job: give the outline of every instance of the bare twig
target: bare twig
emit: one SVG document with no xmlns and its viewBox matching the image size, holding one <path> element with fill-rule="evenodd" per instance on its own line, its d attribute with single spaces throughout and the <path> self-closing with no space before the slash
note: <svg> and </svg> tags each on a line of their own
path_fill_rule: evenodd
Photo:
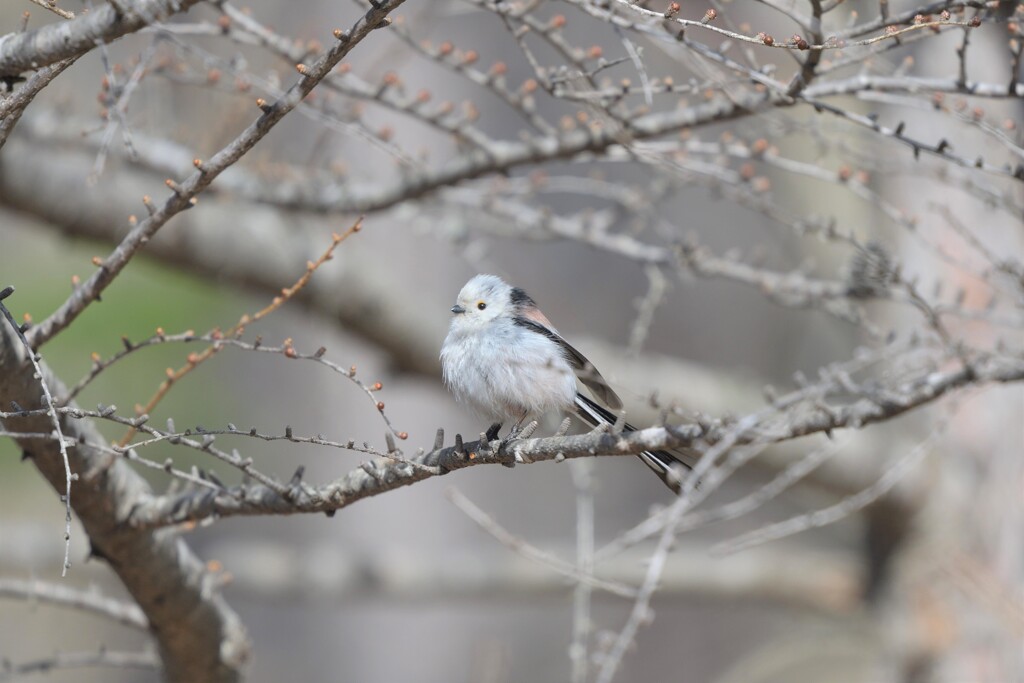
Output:
<svg viewBox="0 0 1024 683">
<path fill-rule="evenodd" d="M 74 19 L 75 15 L 73 12 L 63 9 L 57 6 L 55 0 L 30 0 L 34 3 L 52 12 L 65 19 Z"/>
<path fill-rule="evenodd" d="M 61 500 L 65 506 L 65 550 L 61 576 L 65 576 L 70 565 L 70 552 L 72 509 L 71 497 L 72 481 L 77 480 L 78 475 L 72 473 L 68 455 L 68 443 L 64 437 L 54 404 L 54 400 L 40 365 L 40 356 L 34 352 L 22 329 L 15 321 L 11 313 L 2 302 L 15 291 L 13 287 L 6 287 L 0 293 L 0 312 L 25 348 L 29 359 L 35 371 L 35 378 L 39 379 L 46 407 L 46 412 L 53 427 L 63 463 L 65 476 L 65 490 Z"/>
<path fill-rule="evenodd" d="M 70 588 L 63 585 L 36 580 L 24 581 L 9 579 L 0 579 L 0 597 L 40 602 L 78 609 L 110 619 L 122 624 L 144 630 L 148 628 L 148 621 L 142 611 L 136 604 L 121 601 L 107 597 L 94 590 L 86 591 Z"/>
<path fill-rule="evenodd" d="M 94 652 L 61 652 L 51 657 L 0 667 L 0 681 L 9 680 L 18 680 L 27 675 L 70 669 L 92 668 L 161 670 L 160 660 L 156 653 L 148 652 L 131 652 L 113 651 L 102 649 Z"/>
<path fill-rule="evenodd" d="M 296 106 L 356 46 L 372 31 L 387 24 L 387 15 L 405 0 L 388 0 L 374 6 L 348 31 L 336 30 L 338 40 L 323 56 L 309 67 L 302 65 L 299 78 L 283 97 L 274 103 L 261 102 L 265 112 L 234 140 L 207 161 L 197 160 L 195 173 L 180 184 L 168 181 L 173 193 L 160 208 L 153 207 L 151 214 L 134 226 L 111 255 L 99 262 L 97 271 L 79 287 L 61 307 L 29 332 L 29 340 L 36 349 L 66 326 L 103 292 L 137 252 L 171 218 L 194 205 L 197 196 L 219 175 L 242 157 Z M 3 65 L 2 57 L 4 44 L 0 44 L 0 69 Z M 100 12 L 87 15 L 93 17 Z"/>
<path fill-rule="evenodd" d="M 583 585 L 603 590 L 615 595 L 632 598 L 636 593 L 631 587 L 615 582 L 606 581 L 595 576 L 590 572 L 579 566 L 568 563 L 528 543 L 504 529 L 489 515 L 477 506 L 454 487 L 448 487 L 445 491 L 446 497 L 463 513 L 502 544 L 527 558 L 540 563 L 554 571 Z"/>
</svg>

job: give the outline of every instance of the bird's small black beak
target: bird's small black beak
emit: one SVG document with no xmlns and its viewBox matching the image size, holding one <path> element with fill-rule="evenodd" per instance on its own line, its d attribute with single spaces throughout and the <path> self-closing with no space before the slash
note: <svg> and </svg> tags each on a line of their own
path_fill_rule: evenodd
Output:
<svg viewBox="0 0 1024 683">
<path fill-rule="evenodd" d="M 466 312 L 466 309 L 462 306 L 457 304 L 450 309 L 453 314 L 462 314 Z"/>
</svg>

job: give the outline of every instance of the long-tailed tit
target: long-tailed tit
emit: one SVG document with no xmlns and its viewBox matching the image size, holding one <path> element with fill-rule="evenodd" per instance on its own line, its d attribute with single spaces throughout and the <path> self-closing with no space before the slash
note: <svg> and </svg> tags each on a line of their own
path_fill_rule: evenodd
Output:
<svg viewBox="0 0 1024 683">
<path fill-rule="evenodd" d="M 441 351 L 444 380 L 458 401 L 467 403 L 482 416 L 493 421 L 500 428 L 501 423 L 514 422 L 513 436 L 528 416 L 556 411 L 573 414 L 591 426 L 616 424 L 616 417 L 611 411 L 622 408 L 621 400 L 585 356 L 563 339 L 545 315 L 522 289 L 510 286 L 497 276 L 480 274 L 470 279 L 458 295 L 449 330 Z M 690 466 L 670 453 L 663 451 L 644 451 L 638 455 L 673 491 L 679 492 L 681 474 Z M 589 399 L 577 391 L 577 378 L 589 389 L 596 400 Z M 634 431 L 627 423 L 623 430 Z"/>
</svg>

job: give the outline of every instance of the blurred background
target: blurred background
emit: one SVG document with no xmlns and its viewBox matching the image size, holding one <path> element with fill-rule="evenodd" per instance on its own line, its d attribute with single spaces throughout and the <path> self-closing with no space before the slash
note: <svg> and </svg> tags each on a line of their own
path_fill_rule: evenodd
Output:
<svg viewBox="0 0 1024 683">
<path fill-rule="evenodd" d="M 729 261 L 822 281 L 851 282 L 864 244 L 878 242 L 903 280 L 916 282 L 932 306 L 955 309 L 948 328 L 974 350 L 1022 349 L 1021 285 L 992 268 L 994 255 L 1018 265 L 1024 253 L 1020 179 L 922 155 L 886 136 L 807 106 L 771 109 L 748 119 L 673 129 L 626 159 L 609 153 L 526 165 L 384 206 L 373 197 L 474 150 L 457 130 L 510 142 L 574 131 L 604 107 L 539 92 L 527 103 L 533 58 L 557 77 L 558 42 L 617 62 L 594 74 L 599 87 L 624 87 L 637 116 L 718 101 L 757 88 L 722 64 L 629 25 L 615 29 L 580 3 L 532 3 L 533 32 L 557 25 L 556 40 L 526 39 L 527 55 L 498 14 L 476 3 L 407 2 L 393 28 L 370 37 L 338 71 L 338 90 L 322 86 L 188 211 L 174 218 L 85 313 L 41 350 L 47 364 L 69 385 L 131 338 L 229 326 L 265 306 L 365 210 L 363 230 L 340 245 L 303 294 L 246 332 L 276 346 L 287 339 L 375 382 L 407 455 L 432 445 L 437 428 L 474 438 L 486 426 L 456 404 L 441 383 L 437 357 L 456 292 L 475 272 L 493 272 L 526 289 L 622 394 L 632 423 L 654 425 L 671 408 L 673 422 L 746 415 L 765 406 L 765 385 L 784 393 L 827 366 L 884 349 L 890 329 L 901 340 L 932 334 L 919 310 L 902 300 L 854 301 L 859 319 L 834 313 L 823 300 L 785 301 L 747 280 L 666 263 L 651 265 L 600 243 L 606 231 L 661 249 L 690 240 Z M 767 450 L 711 494 L 700 510 L 743 498 L 807 455 L 831 448 L 819 467 L 750 513 L 682 532 L 667 559 L 661 587 L 617 678 L 629 681 L 1024 681 L 1024 475 L 1024 390 L 983 384 L 865 430 L 793 440 Z M 579 540 L 577 483 L 592 477 L 594 537 L 598 549 L 673 500 L 633 457 L 568 463 L 471 468 L 360 502 L 334 516 L 234 517 L 188 532 L 185 540 L 225 578 L 224 594 L 253 639 L 248 680 L 589 681 L 632 610 L 633 600 L 594 591 L 583 679 L 571 659 L 574 583 L 496 539 L 450 501 L 452 486 L 512 534 L 571 563 Z M 0 153 L 0 285 L 17 287 L 5 304 L 17 315 L 44 320 L 144 210 L 142 196 L 165 197 L 165 177 L 183 178 L 257 117 L 254 97 L 273 97 L 294 82 L 294 67 L 226 8 L 211 3 L 83 57 L 35 99 Z M 254 427 L 385 447 L 386 426 L 365 392 L 319 365 L 228 349 L 180 381 L 152 414 L 153 424 Z M 944 138 L 966 159 L 1020 160 L 1020 96 L 943 99 L 904 85 L 828 101 L 935 144 Z M 11 441 L 0 438 L 0 578 L 58 580 L 62 554 L 63 504 Z M 27 601 L 0 601 L 0 657 L 16 664 L 76 651 L 153 649 L 146 635 L 87 615 Z M 869 74 L 955 79 L 965 31 L 951 28 L 897 46 L 853 48 L 825 57 L 830 80 Z M 128 416 L 198 347 L 168 344 L 138 352 L 99 375 L 77 399 L 85 407 L 114 404 Z M 312 2 L 296 6 L 260 0 L 234 10 L 308 51 L 366 11 L 355 4 Z M 878 481 L 917 449 L 926 451 L 886 494 L 832 524 L 731 554 L 722 545 L 766 525 L 840 503 Z M 366 456 L 343 450 L 238 439 L 232 446 L 284 481 L 301 465 L 309 482 L 326 483 L 357 467 Z M 971 43 L 970 79 L 1005 85 L 1021 78 L 1006 50 L 1015 2 L 1008 13 L 987 12 Z M 804 53 L 721 43 L 722 37 L 689 29 L 686 36 L 787 82 Z M 789 36 L 793 21 L 767 4 L 722 3 L 716 25 L 738 33 Z M 127 598 L 105 563 L 88 560 L 88 537 L 74 526 L 69 584 Z M 598 575 L 639 586 L 654 550 L 650 539 L 596 565 Z M 948 358 L 892 355 L 874 369 L 881 383 L 948 365 Z M 0 6 L 2 33 L 61 20 L 28 1 Z M 68 668 L 47 674 L 51 680 L 160 680 L 154 671 Z M 238 474 L 167 443 L 145 448 L 148 459 L 210 468 L 232 484 Z M 852 2 L 826 17 L 836 31 L 878 14 L 878 4 Z M 519 98 L 513 107 L 467 72 L 497 74 Z M 431 101 L 416 115 L 386 105 L 389 89 Z M 646 105 L 643 81 L 670 79 L 691 92 L 660 94 Z M 110 112 L 138 70 L 121 126 Z M 164 473 L 141 470 L 159 493 L 170 485 Z M 708 7 L 685 5 L 680 16 L 699 20 Z M 116 424 L 98 423 L 109 440 L 124 435 Z M 913 3 L 885 3 L 894 17 Z"/>
</svg>

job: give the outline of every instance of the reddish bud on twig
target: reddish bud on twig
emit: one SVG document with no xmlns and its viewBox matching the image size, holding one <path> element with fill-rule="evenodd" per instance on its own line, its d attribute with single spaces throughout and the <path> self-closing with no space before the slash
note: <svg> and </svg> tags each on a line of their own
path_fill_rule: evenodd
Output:
<svg viewBox="0 0 1024 683">
<path fill-rule="evenodd" d="M 976 15 L 970 19 L 968 23 L 970 27 L 978 28 L 981 24 L 981 20 L 980 17 Z"/>
<path fill-rule="evenodd" d="M 567 21 L 564 15 L 561 14 L 553 16 L 550 22 L 549 27 L 555 30 L 561 29 L 566 25 Z"/>
<path fill-rule="evenodd" d="M 597 59 L 601 58 L 603 54 L 603 50 L 601 46 L 597 45 L 593 45 L 588 49 L 587 54 L 588 59 Z"/>
<path fill-rule="evenodd" d="M 440 46 L 438 52 L 441 56 L 446 56 L 452 53 L 453 49 L 453 44 L 449 41 L 444 41 Z"/>
<path fill-rule="evenodd" d="M 677 15 L 680 11 L 680 4 L 677 2 L 670 2 L 664 13 L 665 18 L 671 18 Z"/>
<path fill-rule="evenodd" d="M 223 33 L 227 33 L 229 31 L 231 24 L 231 18 L 227 15 L 222 15 L 217 19 L 217 24 L 220 29 Z"/>
<path fill-rule="evenodd" d="M 701 20 L 701 24 L 707 24 L 716 19 L 717 17 L 717 10 L 711 8 L 706 11 Z"/>
<path fill-rule="evenodd" d="M 758 39 L 766 46 L 770 46 L 774 45 L 774 40 L 772 36 L 768 34 L 763 32 L 759 32 L 756 37 Z"/>
<path fill-rule="evenodd" d="M 478 60 L 478 53 L 474 50 L 470 50 L 463 54 L 462 65 L 466 66 L 470 65 L 474 63 Z"/>
<path fill-rule="evenodd" d="M 798 34 L 794 34 L 789 41 L 800 50 L 806 50 L 810 48 L 807 42 L 803 37 Z"/>
<path fill-rule="evenodd" d="M 295 65 L 296 71 L 300 74 L 305 75 L 307 71 L 307 68 L 305 64 L 299 63 Z"/>
<path fill-rule="evenodd" d="M 949 21 L 951 16 L 949 11 L 947 10 L 943 10 L 940 14 L 940 19 L 943 21 Z"/>
</svg>

